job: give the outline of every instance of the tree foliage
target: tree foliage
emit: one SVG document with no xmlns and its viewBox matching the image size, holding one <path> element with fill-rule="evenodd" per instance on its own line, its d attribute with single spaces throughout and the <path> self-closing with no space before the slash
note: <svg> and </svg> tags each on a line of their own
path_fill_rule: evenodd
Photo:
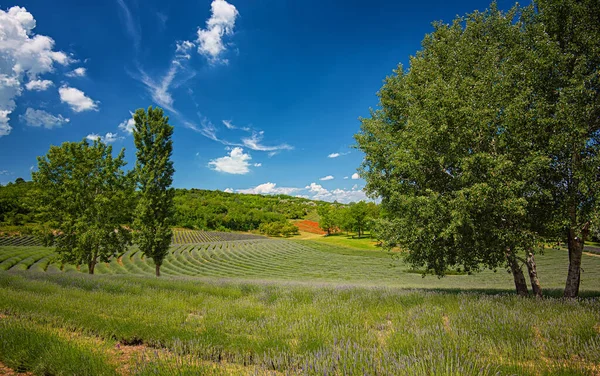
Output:
<svg viewBox="0 0 600 376">
<path fill-rule="evenodd" d="M 124 252 L 131 239 L 130 232 L 123 224 L 129 223 L 131 214 L 131 201 L 134 187 L 132 178 L 121 169 L 125 165 L 123 149 L 115 159 L 112 155 L 112 147 L 95 140 L 92 146 L 84 140 L 78 143 L 66 142 L 59 146 L 52 146 L 46 156 L 38 157 L 38 171 L 32 173 L 41 220 L 58 233 L 55 239 L 56 250 L 63 261 L 78 264 L 87 264 L 89 273 L 93 274 L 96 263 L 100 261 L 107 262 L 115 254 Z"/>
<path fill-rule="evenodd" d="M 174 191 L 171 187 L 174 170 L 171 154 L 173 149 L 171 137 L 173 133 L 173 128 L 168 122 L 168 117 L 164 115 L 162 109 L 149 107 L 147 111 L 139 108 L 134 115 L 135 127 L 133 132 L 137 158 L 135 174 L 139 192 L 138 203 L 135 211 L 134 230 L 135 241 L 144 255 L 153 259 L 156 267 L 156 275 L 160 277 L 160 267 L 168 252 L 172 237 L 170 223 L 174 214 L 174 206 L 173 201 Z"/>
<path fill-rule="evenodd" d="M 451 25 L 436 23 L 434 32 L 424 38 L 422 50 L 410 60 L 410 70 L 405 71 L 401 65 L 387 80 L 379 93 L 381 109 L 372 112 L 371 118 L 362 119 L 361 133 L 355 135 L 359 146 L 366 154 L 362 175 L 366 180 L 369 194 L 382 197 L 382 205 L 388 215 L 387 230 L 381 236 L 385 246 L 399 246 L 408 251 L 406 259 L 415 266 L 442 276 L 448 268 L 459 267 L 469 272 L 506 267 L 513 272 L 517 293 L 528 294 L 520 264 L 525 254 L 533 251 L 543 235 L 551 234 L 551 226 L 546 217 L 555 204 L 552 196 L 554 185 L 550 168 L 552 157 L 548 152 L 549 138 L 545 128 L 551 115 L 547 97 L 548 75 L 552 75 L 557 48 L 549 39 L 532 8 L 515 7 L 505 14 L 493 6 L 484 13 L 477 12 L 455 20 Z"/>
</svg>

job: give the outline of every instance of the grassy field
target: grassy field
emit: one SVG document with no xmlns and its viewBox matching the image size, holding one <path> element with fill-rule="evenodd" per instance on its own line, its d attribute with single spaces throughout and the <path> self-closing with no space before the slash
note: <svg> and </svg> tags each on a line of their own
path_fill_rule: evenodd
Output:
<svg viewBox="0 0 600 376">
<path fill-rule="evenodd" d="M 134 249 L 97 268 L 98 275 L 90 276 L 75 267 L 56 263 L 51 249 L 40 247 L 0 247 L 0 363 L 13 369 L 43 375 L 192 374 L 425 375 L 598 375 L 600 366 L 600 257 L 583 256 L 582 299 L 569 301 L 558 298 L 526 299 L 515 297 L 510 276 L 505 271 L 423 278 L 383 251 L 355 248 L 310 240 L 247 239 L 174 246 L 163 267 L 164 278 L 152 278 L 153 266 Z M 542 284 L 551 295 L 558 296 L 563 285 L 568 254 L 563 250 L 549 250 L 537 259 Z"/>
</svg>

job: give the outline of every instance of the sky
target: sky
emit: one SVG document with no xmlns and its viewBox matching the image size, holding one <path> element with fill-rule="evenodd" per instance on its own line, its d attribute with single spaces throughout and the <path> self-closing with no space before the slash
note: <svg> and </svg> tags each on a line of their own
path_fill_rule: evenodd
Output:
<svg viewBox="0 0 600 376">
<path fill-rule="evenodd" d="M 0 185 L 21 177 L 28 181 L 37 165 L 37 156 L 46 154 L 51 145 L 97 139 L 112 145 L 115 153 L 124 147 L 129 169 L 135 162 L 131 112 L 154 105 L 164 109 L 175 129 L 173 137 L 174 186 L 246 193 L 275 194 L 281 193 L 329 201 L 349 202 L 366 199 L 363 179 L 356 173 L 364 155 L 354 147 L 353 135 L 360 130 L 360 117 L 368 117 L 370 108 L 378 107 L 377 91 L 399 63 L 408 68 L 410 56 L 416 54 L 425 35 L 433 30 L 432 21 L 450 22 L 458 15 L 488 8 L 488 1 L 424 1 L 240 0 L 199 0 L 170 2 L 157 0 L 27 0 L 0 4 Z M 498 1 L 500 9 L 508 9 L 513 2 Z"/>
</svg>

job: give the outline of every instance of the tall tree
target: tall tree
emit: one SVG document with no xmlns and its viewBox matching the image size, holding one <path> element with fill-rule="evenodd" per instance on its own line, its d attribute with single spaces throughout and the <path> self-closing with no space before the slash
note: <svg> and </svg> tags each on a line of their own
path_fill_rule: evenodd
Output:
<svg viewBox="0 0 600 376">
<path fill-rule="evenodd" d="M 425 37 L 422 50 L 410 59 L 410 70 L 405 71 L 401 65 L 386 81 L 379 94 L 381 108 L 372 112 L 371 118 L 362 119 L 361 133 L 356 135 L 358 145 L 366 154 L 362 175 L 367 181 L 366 190 L 373 196 L 382 198 L 382 206 L 388 215 L 387 228 L 379 235 L 388 247 L 399 245 L 408 251 L 407 260 L 415 266 L 440 275 L 449 268 L 458 267 L 468 272 L 505 267 L 512 273 L 517 294 L 529 294 L 521 265 L 535 267 L 535 262 L 527 263 L 525 258 L 549 230 L 544 219 L 552 205 L 553 182 L 550 178 L 549 136 L 543 127 L 550 116 L 546 98 L 547 76 L 552 73 L 554 59 L 558 52 L 535 17 L 534 9 L 515 7 L 507 13 L 500 12 L 494 4 L 485 12 L 477 12 L 457 19 L 450 25 L 437 23 L 433 33 Z"/>
<path fill-rule="evenodd" d="M 322 204 L 317 207 L 317 212 L 319 216 L 319 226 L 322 230 L 327 232 L 327 235 L 331 235 L 332 230 L 336 227 L 334 216 L 335 214 L 335 209 L 332 205 L 328 204 Z"/>
<path fill-rule="evenodd" d="M 578 296 L 580 281 L 582 254 L 585 241 L 588 239 L 597 209 L 600 190 L 598 172 L 600 167 L 600 4 L 597 0 L 537 0 L 539 12 L 538 19 L 560 52 L 553 60 L 553 73 L 546 77 L 548 84 L 547 98 L 551 109 L 551 115 L 545 125 L 552 136 L 549 145 L 550 153 L 553 162 L 551 166 L 556 190 L 552 193 L 557 202 L 557 210 L 554 214 L 556 227 L 563 233 L 568 245 L 569 259 L 568 273 L 564 293 L 565 298 Z"/>
<path fill-rule="evenodd" d="M 112 147 L 95 140 L 92 146 L 84 140 L 78 143 L 66 142 L 59 146 L 52 146 L 46 156 L 38 157 L 38 171 L 32 173 L 34 183 L 37 187 L 40 215 L 49 227 L 60 234 L 55 240 L 56 249 L 63 261 L 87 265 L 89 274 L 93 274 L 98 261 L 108 262 L 111 257 L 125 250 L 131 239 L 129 230 L 124 225 L 130 220 L 134 187 L 133 179 L 121 169 L 125 165 L 123 149 L 115 159 L 112 155 Z"/>
<path fill-rule="evenodd" d="M 170 188 L 173 178 L 174 168 L 171 160 L 173 127 L 168 123 L 169 119 L 160 108 L 154 108 L 150 106 L 147 111 L 138 108 L 133 117 L 135 122 L 134 134 L 134 140 L 137 150 L 137 159 L 135 172 L 139 191 L 139 198 L 135 213 L 134 228 L 134 238 L 136 243 L 145 256 L 152 258 L 155 264 L 156 276 L 160 276 L 160 267 L 168 252 L 172 237 L 172 231 L 170 226 L 174 213 L 174 189 Z"/>
</svg>

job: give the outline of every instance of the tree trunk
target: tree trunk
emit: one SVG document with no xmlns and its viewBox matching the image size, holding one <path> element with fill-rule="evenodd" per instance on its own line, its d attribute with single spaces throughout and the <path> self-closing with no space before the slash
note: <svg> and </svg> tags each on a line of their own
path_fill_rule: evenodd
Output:
<svg viewBox="0 0 600 376">
<path fill-rule="evenodd" d="M 94 274 L 95 264 L 96 266 L 96 260 L 90 260 L 92 261 L 88 262 L 88 273 L 92 275 Z"/>
<path fill-rule="evenodd" d="M 510 269 L 513 276 L 515 285 L 516 291 L 519 296 L 528 296 L 528 290 L 524 274 L 521 268 L 518 263 L 517 259 L 514 254 L 513 255 L 509 249 L 506 254 Z"/>
<path fill-rule="evenodd" d="M 541 285 L 537 275 L 537 271 L 533 253 L 529 253 L 526 262 L 533 292 L 535 296 L 541 298 L 543 295 Z"/>
<path fill-rule="evenodd" d="M 581 262 L 585 238 L 589 230 L 587 223 L 581 231 L 581 237 L 577 236 L 576 230 L 572 227 L 568 230 L 568 238 L 567 242 L 569 257 L 569 265 L 567 278 L 564 293 L 564 297 L 571 298 L 577 297 L 579 292 L 581 267 Z"/>
<path fill-rule="evenodd" d="M 160 277 L 160 267 L 161 265 L 156 263 L 155 265 L 155 269 L 156 277 Z"/>
</svg>

